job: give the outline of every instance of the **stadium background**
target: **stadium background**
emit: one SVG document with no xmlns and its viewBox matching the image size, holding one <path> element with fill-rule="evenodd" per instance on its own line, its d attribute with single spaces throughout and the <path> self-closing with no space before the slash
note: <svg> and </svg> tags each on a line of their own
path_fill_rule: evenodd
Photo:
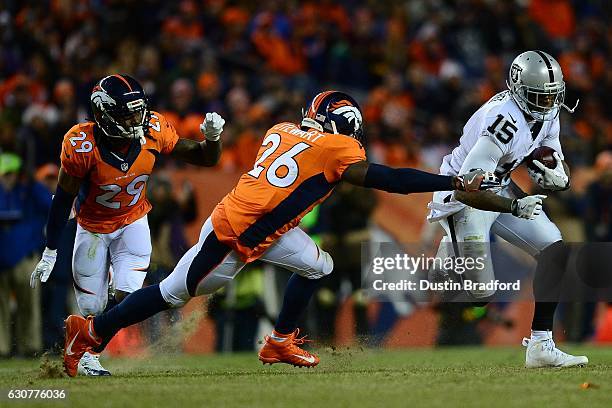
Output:
<svg viewBox="0 0 612 408">
<path fill-rule="evenodd" d="M 27 288 L 30 270 L 43 245 L 44 205 L 14 208 L 5 181 L 17 172 L 24 191 L 45 186 L 48 200 L 54 187 L 62 135 L 76 122 L 89 117 L 88 99 L 93 83 L 110 72 L 129 73 L 143 83 L 155 110 L 161 111 L 176 127 L 181 137 L 201 138 L 198 128 L 204 112 L 217 111 L 225 117 L 224 150 L 220 164 L 213 170 L 202 171 L 163 159 L 150 183 L 149 196 L 155 207 L 150 216 L 154 245 L 150 282 L 161 279 L 194 239 L 203 219 L 244 170 L 251 167 L 262 136 L 274 122 L 297 119 L 308 99 L 324 87 L 352 92 L 364 108 L 369 160 L 396 166 L 412 166 L 436 171 L 443 156 L 456 144 L 463 122 L 487 99 L 505 87 L 508 65 L 523 49 L 545 49 L 561 62 L 568 88 L 567 101 L 582 100 L 576 115 L 561 114 L 563 150 L 572 169 L 573 189 L 550 196 L 545 205 L 568 241 L 611 241 L 612 127 L 608 97 L 612 89 L 610 7 L 607 1 L 532 0 L 504 1 L 485 0 L 380 2 L 372 1 L 145 1 L 0 1 L 0 179 L 0 355 L 30 355 L 53 347 L 61 335 L 61 319 L 73 308 L 70 276 L 56 272 L 41 291 Z M 431 345 L 453 331 L 448 343 L 516 344 L 529 328 L 530 304 L 522 302 L 492 307 L 488 314 L 468 308 L 447 310 L 407 303 L 372 303 L 351 288 L 359 279 L 358 243 L 368 236 L 387 237 L 403 243 L 421 243 L 425 251 L 433 249 L 438 232 L 424 225 L 428 195 L 394 196 L 344 188 L 304 226 L 334 255 L 338 266 L 335 276 L 317 296 L 305 326 L 316 339 L 348 345 L 360 339 L 367 345 Z M 172 313 L 120 336 L 111 350 L 138 352 L 148 341 L 157 341 L 169 321 L 181 321 L 181 314 L 196 312 L 179 347 L 188 352 L 249 349 L 273 316 L 285 273 L 256 266 L 210 304 L 206 318 L 199 319 L 205 307 L 202 301 L 193 301 L 185 311 Z M 605 305 L 565 305 L 561 308 L 558 321 L 566 338 L 576 341 L 611 341 L 612 313 Z M 523 187 L 534 190 L 520 171 L 516 178 Z"/>
</svg>

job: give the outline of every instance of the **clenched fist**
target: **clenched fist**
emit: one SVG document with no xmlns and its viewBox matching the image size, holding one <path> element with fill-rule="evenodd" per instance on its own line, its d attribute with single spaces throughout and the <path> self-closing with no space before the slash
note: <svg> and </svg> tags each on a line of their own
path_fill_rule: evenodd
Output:
<svg viewBox="0 0 612 408">
<path fill-rule="evenodd" d="M 222 132 L 225 121 L 218 113 L 214 112 L 210 113 L 207 113 L 203 122 L 200 126 L 200 130 L 203 134 L 206 140 L 213 141 L 218 141 Z"/>
</svg>

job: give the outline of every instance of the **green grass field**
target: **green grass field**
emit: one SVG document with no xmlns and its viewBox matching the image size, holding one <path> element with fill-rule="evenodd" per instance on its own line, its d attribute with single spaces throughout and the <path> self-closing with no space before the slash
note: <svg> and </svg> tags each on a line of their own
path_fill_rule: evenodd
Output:
<svg viewBox="0 0 612 408">
<path fill-rule="evenodd" d="M 315 369 L 300 369 L 282 365 L 262 366 L 254 354 L 211 355 L 203 356 L 167 355 L 136 359 L 105 360 L 105 364 L 115 375 L 105 378 L 47 378 L 53 369 L 41 370 L 41 360 L 12 360 L 0 362 L 0 407 L 44 405 L 82 407 L 157 407 L 183 408 L 194 406 L 209 407 L 252 406 L 281 407 L 443 406 L 523 407 L 539 405 L 546 407 L 612 407 L 612 348 L 576 347 L 566 346 L 567 351 L 587 354 L 592 362 L 587 368 L 526 370 L 522 366 L 524 351 L 518 348 L 474 348 L 418 349 L 399 351 L 375 351 L 351 349 L 321 351 L 321 364 Z M 6 394 L 10 388 L 31 389 L 67 389 L 67 399 L 63 402 L 8 402 Z M 594 386 L 586 389 L 580 387 L 586 381 Z M 56 369 L 59 363 L 53 360 L 50 365 Z"/>
</svg>

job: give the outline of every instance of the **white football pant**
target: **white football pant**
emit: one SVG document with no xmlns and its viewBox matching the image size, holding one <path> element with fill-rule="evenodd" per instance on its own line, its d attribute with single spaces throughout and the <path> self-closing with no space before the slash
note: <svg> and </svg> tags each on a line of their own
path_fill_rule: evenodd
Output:
<svg viewBox="0 0 612 408">
<path fill-rule="evenodd" d="M 245 264 L 240 258 L 237 253 L 218 241 L 214 233 L 211 220 L 209 217 L 202 227 L 198 243 L 189 250 L 181 259 L 171 274 L 160 283 L 161 294 L 168 304 L 174 307 L 182 307 L 191 297 L 211 294 L 236 277 Z M 331 256 L 319 248 L 305 232 L 296 227 L 288 231 L 275 241 L 259 259 L 265 262 L 282 267 L 301 276 L 311 279 L 318 279 L 330 273 L 333 269 L 333 262 Z"/>
<path fill-rule="evenodd" d="M 543 212 L 533 220 L 518 218 L 511 214 L 485 211 L 466 207 L 460 211 L 438 221 L 447 233 L 440 245 L 437 257 L 445 258 L 450 256 L 473 257 L 484 257 L 485 267 L 481 269 L 473 269 L 465 272 L 463 278 L 476 282 L 489 282 L 495 279 L 489 248 L 490 236 L 491 232 L 533 256 L 537 255 L 551 244 L 562 240 L 561 233 L 555 224 Z M 470 293 L 477 298 L 483 298 L 493 295 L 495 291 L 475 290 Z M 508 189 L 504 189 L 500 194 L 506 197 L 514 198 Z"/>
<path fill-rule="evenodd" d="M 104 234 L 88 232 L 78 224 L 73 252 L 72 268 L 77 304 L 82 315 L 97 315 L 103 312 L 108 301 L 109 279 L 110 267 L 112 267 L 114 289 L 125 292 L 131 293 L 141 288 L 146 275 L 152 250 L 149 226 L 146 216 L 111 233 Z"/>
</svg>

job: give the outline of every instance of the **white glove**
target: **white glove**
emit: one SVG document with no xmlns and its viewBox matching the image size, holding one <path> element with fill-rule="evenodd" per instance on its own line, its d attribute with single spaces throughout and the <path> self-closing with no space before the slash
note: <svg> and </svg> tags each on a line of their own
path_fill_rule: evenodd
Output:
<svg viewBox="0 0 612 408">
<path fill-rule="evenodd" d="M 461 176 L 456 177 L 454 183 L 456 189 L 470 192 L 475 191 L 493 189 L 499 189 L 501 186 L 499 179 L 493 172 L 486 172 L 481 169 L 475 169 Z"/>
<path fill-rule="evenodd" d="M 528 219 L 532 220 L 536 218 L 542 211 L 542 201 L 548 196 L 544 195 L 532 195 L 534 196 L 529 196 L 519 199 L 515 199 L 512 203 L 512 214 L 520 218 Z"/>
<path fill-rule="evenodd" d="M 203 122 L 200 126 L 200 130 L 206 139 L 210 141 L 218 141 L 222 132 L 225 121 L 218 113 L 214 112 L 212 113 L 207 113 Z"/>
<path fill-rule="evenodd" d="M 565 173 L 561 158 L 557 152 L 553 152 L 553 156 L 556 160 L 556 167 L 553 169 L 549 169 L 540 162 L 534 159 L 533 164 L 542 171 L 540 182 L 538 178 L 530 177 L 541 187 L 548 190 L 562 190 L 567 188 L 569 184 L 569 178 Z"/>
<path fill-rule="evenodd" d="M 56 261 L 57 254 L 57 250 L 52 250 L 46 247 L 43 252 L 42 257 L 35 269 L 32 273 L 30 279 L 30 284 L 31 288 L 35 288 L 37 280 L 43 283 L 47 281 L 52 271 Z"/>
<path fill-rule="evenodd" d="M 528 166 L 527 171 L 529 176 L 535 184 L 541 187 L 543 186 L 544 175 L 541 173 L 543 172 L 537 171 Z"/>
</svg>

